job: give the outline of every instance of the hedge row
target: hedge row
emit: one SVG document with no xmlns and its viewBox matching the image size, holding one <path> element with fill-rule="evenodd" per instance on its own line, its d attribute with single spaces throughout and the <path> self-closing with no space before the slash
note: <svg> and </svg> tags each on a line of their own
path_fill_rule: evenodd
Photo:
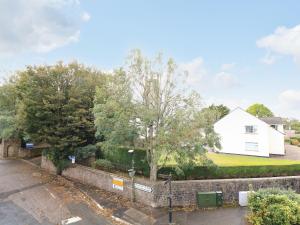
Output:
<svg viewBox="0 0 300 225">
<path fill-rule="evenodd" d="M 158 173 L 163 174 L 167 174 L 172 173 L 175 180 L 182 180 L 186 179 L 190 180 L 205 179 L 212 179 L 233 178 L 266 177 L 281 176 L 285 176 L 300 175 L 300 164 L 293 165 L 289 165 L 259 166 L 245 166 L 223 167 L 198 167 L 198 166 L 188 169 L 184 171 L 184 175 L 180 175 L 176 174 L 176 169 L 173 167 L 165 167 L 160 169 Z"/>
<path fill-rule="evenodd" d="M 132 162 L 132 155 L 128 152 L 129 148 L 123 147 L 119 147 L 121 148 L 116 148 L 112 150 L 105 152 L 104 153 L 104 159 L 109 160 L 113 165 L 116 169 L 126 172 L 131 168 Z M 150 169 L 147 162 L 147 158 L 146 151 L 142 149 L 136 149 L 135 147 L 133 156 L 134 160 L 134 166 L 137 173 L 138 174 L 146 176 L 149 176 L 150 173 Z"/>
<path fill-rule="evenodd" d="M 172 173 L 174 180 L 182 180 L 189 179 L 187 180 L 208 179 L 237 178 L 262 177 L 283 176 L 300 175 L 300 164 L 295 164 L 293 165 L 282 165 L 250 166 L 216 167 L 209 167 L 197 166 L 186 169 L 183 170 L 183 173 L 177 173 L 176 167 L 164 167 L 158 170 L 158 174 L 167 174 Z M 128 153 L 129 148 L 124 147 L 120 147 L 103 153 L 102 158 L 111 162 L 114 168 L 121 171 L 126 172 L 131 168 L 132 158 L 131 154 Z M 133 154 L 135 165 L 136 173 L 144 176 L 149 177 L 150 170 L 147 162 L 147 158 L 146 151 L 142 149 L 134 149 L 134 154 Z"/>
</svg>

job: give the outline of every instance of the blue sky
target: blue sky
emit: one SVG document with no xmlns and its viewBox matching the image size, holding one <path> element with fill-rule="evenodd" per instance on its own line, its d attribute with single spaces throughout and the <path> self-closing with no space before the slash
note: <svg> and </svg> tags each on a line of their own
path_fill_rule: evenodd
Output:
<svg viewBox="0 0 300 225">
<path fill-rule="evenodd" d="M 158 52 L 163 52 L 165 56 L 174 58 L 180 68 L 189 71 L 190 75 L 189 82 L 190 88 L 199 91 L 205 104 L 216 103 L 223 103 L 232 108 L 239 106 L 245 108 L 252 103 L 260 102 L 265 104 L 274 111 L 277 115 L 300 118 L 300 2 L 296 0 L 281 1 L 269 0 L 261 1 L 257 0 L 247 1 L 215 1 L 211 0 L 203 1 L 156 0 L 148 1 L 136 1 L 62 0 L 15 0 L 13 4 L 8 0 L 0 0 L 0 9 L 0 76 L 5 77 L 12 71 L 22 68 L 29 64 L 50 64 L 59 60 L 70 61 L 75 59 L 83 63 L 107 70 L 123 65 L 125 59 L 129 51 L 134 48 L 140 48 L 147 56 L 152 57 Z"/>
</svg>

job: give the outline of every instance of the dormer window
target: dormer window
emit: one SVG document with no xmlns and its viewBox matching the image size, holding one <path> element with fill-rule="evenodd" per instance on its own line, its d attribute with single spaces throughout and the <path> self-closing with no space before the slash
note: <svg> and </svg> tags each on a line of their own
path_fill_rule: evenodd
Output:
<svg viewBox="0 0 300 225">
<path fill-rule="evenodd" d="M 257 127 L 252 125 L 249 125 L 245 126 L 245 133 L 248 134 L 253 134 L 257 133 Z"/>
</svg>

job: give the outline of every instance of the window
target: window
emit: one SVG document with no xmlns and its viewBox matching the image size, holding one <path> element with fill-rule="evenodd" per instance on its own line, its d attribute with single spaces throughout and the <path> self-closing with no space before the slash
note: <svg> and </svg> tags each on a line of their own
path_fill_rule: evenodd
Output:
<svg viewBox="0 0 300 225">
<path fill-rule="evenodd" d="M 276 125 L 271 125 L 271 127 L 277 130 L 278 130 L 278 126 Z"/>
<path fill-rule="evenodd" d="M 245 142 L 245 150 L 248 151 L 258 151 L 258 143 L 256 142 Z"/>
<path fill-rule="evenodd" d="M 257 131 L 257 130 L 256 126 L 248 125 L 249 126 L 245 126 L 245 132 L 248 133 L 256 133 Z"/>
</svg>

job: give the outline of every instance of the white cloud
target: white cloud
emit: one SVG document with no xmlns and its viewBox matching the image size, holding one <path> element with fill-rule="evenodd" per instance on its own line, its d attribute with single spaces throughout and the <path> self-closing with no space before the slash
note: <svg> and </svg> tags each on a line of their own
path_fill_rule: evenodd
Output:
<svg viewBox="0 0 300 225">
<path fill-rule="evenodd" d="M 275 54 L 267 53 L 260 61 L 265 64 L 270 65 L 274 64 L 278 57 L 278 56 L 273 55 Z"/>
<path fill-rule="evenodd" d="M 257 41 L 257 46 L 260 48 L 264 48 L 268 50 L 269 55 L 265 61 L 266 62 L 270 64 L 271 63 L 275 60 L 274 56 L 270 55 L 271 53 L 274 54 L 279 54 L 288 55 L 292 56 L 297 62 L 300 58 L 300 25 L 291 28 L 287 28 L 283 26 L 277 28 L 274 32 L 274 33 L 262 38 Z"/>
<path fill-rule="evenodd" d="M 88 20 L 89 15 L 81 12 L 80 4 L 78 0 L 6 0 L 1 0 L 0 15 L 0 23 L 1 27 L 0 32 L 0 55 L 12 55 L 24 52 L 48 52 L 59 47 L 78 41 L 80 33 L 80 26 L 83 20 Z"/>
<path fill-rule="evenodd" d="M 223 71 L 227 71 L 233 69 L 235 67 L 236 63 L 226 63 L 221 65 L 221 70 Z"/>
<path fill-rule="evenodd" d="M 279 97 L 279 101 L 281 106 L 287 109 L 299 109 L 300 111 L 300 90 L 296 90 L 288 89 L 290 90 L 286 90 L 281 93 L 280 93 Z"/>
<path fill-rule="evenodd" d="M 84 11 L 81 15 L 82 20 L 86 22 L 87 21 L 89 21 L 91 17 L 89 13 L 85 12 Z"/>
<path fill-rule="evenodd" d="M 207 75 L 207 71 L 204 65 L 204 62 L 202 58 L 200 57 L 198 57 L 189 62 L 179 64 L 179 71 L 187 74 L 186 80 L 187 84 L 192 85 L 202 84 L 204 77 L 205 76 Z"/>
<path fill-rule="evenodd" d="M 214 83 L 216 86 L 217 87 L 221 88 L 225 88 L 227 89 L 235 87 L 239 85 L 239 83 L 235 77 L 230 73 L 222 71 L 223 72 L 217 73 L 214 79 Z"/>
</svg>

